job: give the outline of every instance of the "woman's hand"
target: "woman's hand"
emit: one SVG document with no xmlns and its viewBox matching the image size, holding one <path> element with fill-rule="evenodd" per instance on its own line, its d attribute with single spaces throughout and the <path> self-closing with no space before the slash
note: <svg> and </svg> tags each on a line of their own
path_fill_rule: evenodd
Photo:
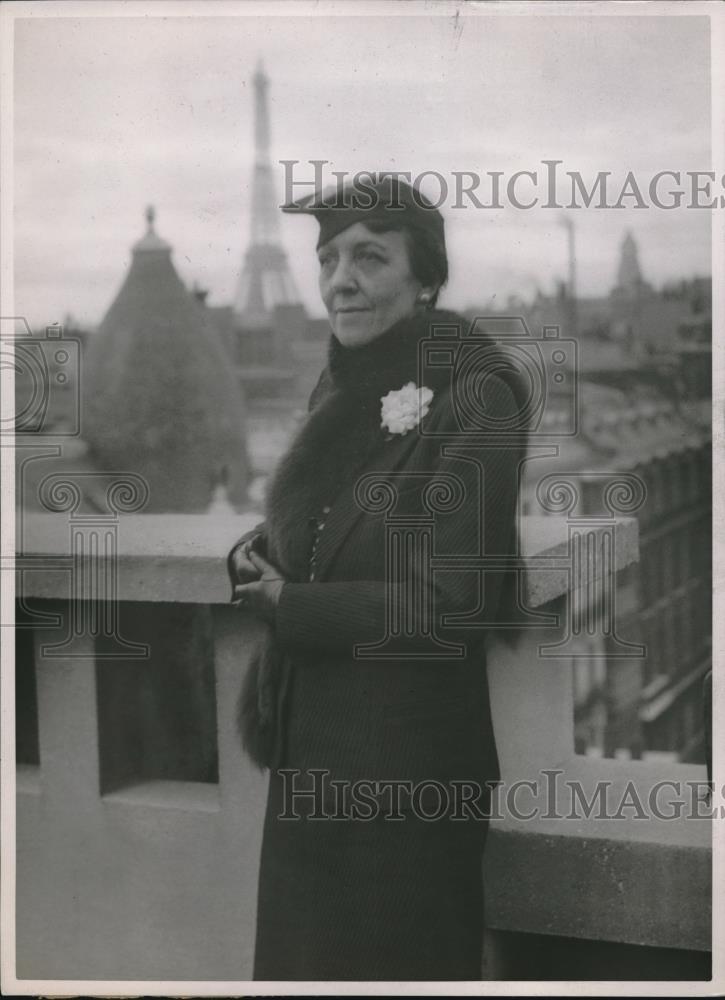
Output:
<svg viewBox="0 0 725 1000">
<path fill-rule="evenodd" d="M 254 536 L 236 547 L 231 554 L 231 565 L 236 577 L 235 584 L 246 584 L 258 580 L 261 574 L 250 559 L 250 555 L 255 539 L 260 536 Z"/>
<path fill-rule="evenodd" d="M 249 549 L 247 555 L 247 559 L 259 579 L 235 587 L 234 592 L 233 604 L 238 607 L 249 610 L 260 617 L 270 622 L 274 621 L 276 609 L 282 589 L 286 581 L 278 569 L 257 553 Z"/>
</svg>

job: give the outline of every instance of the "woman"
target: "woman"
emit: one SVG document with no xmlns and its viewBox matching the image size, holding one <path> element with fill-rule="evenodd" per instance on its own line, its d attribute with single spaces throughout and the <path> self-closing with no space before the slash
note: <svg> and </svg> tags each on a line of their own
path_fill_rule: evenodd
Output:
<svg viewBox="0 0 725 1000">
<path fill-rule="evenodd" d="M 265 980 L 479 980 L 484 917 L 480 865 L 487 831 L 484 792 L 470 809 L 460 809 L 461 788 L 480 789 L 499 778 L 485 673 L 485 637 L 499 619 L 503 573 L 478 571 L 471 559 L 514 551 L 518 464 L 523 444 L 502 445 L 499 430 L 517 420 L 517 388 L 491 370 L 464 386 L 455 382 L 456 351 L 466 330 L 461 317 L 433 309 L 447 273 L 443 218 L 417 191 L 400 182 L 371 175 L 372 184 L 353 186 L 333 199 L 312 196 L 287 209 L 315 215 L 319 223 L 320 290 L 332 328 L 327 364 L 310 402 L 309 417 L 277 469 L 268 489 L 265 523 L 234 546 L 228 561 L 236 602 L 267 622 L 267 635 L 248 672 L 239 710 L 245 747 L 270 776 L 259 882 L 255 978 Z M 483 435 L 460 420 L 455 393 L 479 395 L 485 417 Z M 436 338 L 428 367 L 420 368 L 421 352 L 433 332 Z M 430 560 L 444 556 L 459 561 L 434 571 Z"/>
</svg>

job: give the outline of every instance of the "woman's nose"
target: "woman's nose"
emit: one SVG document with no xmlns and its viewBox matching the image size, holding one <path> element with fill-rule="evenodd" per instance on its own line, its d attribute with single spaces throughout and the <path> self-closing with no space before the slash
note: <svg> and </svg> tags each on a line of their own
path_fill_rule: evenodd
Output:
<svg viewBox="0 0 725 1000">
<path fill-rule="evenodd" d="M 356 285 L 354 270 L 350 262 L 340 259 L 337 264 L 334 271 L 329 280 L 329 286 L 332 291 L 344 291 L 350 289 L 354 289 Z"/>
</svg>

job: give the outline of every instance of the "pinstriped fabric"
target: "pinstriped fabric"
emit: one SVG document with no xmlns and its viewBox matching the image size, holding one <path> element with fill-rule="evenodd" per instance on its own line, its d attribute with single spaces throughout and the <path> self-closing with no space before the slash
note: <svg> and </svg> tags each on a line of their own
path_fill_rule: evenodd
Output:
<svg viewBox="0 0 725 1000">
<path fill-rule="evenodd" d="M 384 633 L 387 595 L 384 534 L 384 518 L 362 512 L 350 487 L 332 506 L 316 551 L 316 583 L 288 584 L 283 591 L 277 615 L 277 640 L 291 648 L 308 645 L 350 652 L 354 643 L 373 641 Z M 464 499 L 458 510 L 435 517 L 435 555 L 493 555 L 511 551 L 517 487 L 516 469 L 517 455 L 512 449 L 456 434 L 450 399 L 440 399 L 429 430 L 441 435 L 450 429 L 450 437 L 418 437 L 407 441 L 401 458 L 399 442 L 391 449 L 392 457 L 382 453 L 371 470 L 383 476 L 394 471 L 397 485 L 414 484 L 422 476 L 453 476 L 462 484 Z M 478 574 L 470 572 L 439 573 L 429 584 L 434 587 L 438 616 L 474 610 L 480 599 Z M 503 575 L 486 573 L 486 607 L 476 620 L 479 625 L 495 622 Z M 497 416 L 514 411 L 515 404 L 510 391 L 503 381 L 491 379 L 489 406 Z M 480 641 L 480 637 L 469 633 L 468 638 Z"/>
<path fill-rule="evenodd" d="M 391 592 L 396 598 L 396 584 L 386 583 L 385 516 L 360 512 L 351 489 L 332 503 L 317 549 L 315 582 L 286 584 L 277 613 L 277 641 L 292 655 L 295 666 L 288 695 L 284 766 L 306 773 L 315 768 L 328 771 L 335 781 L 398 780 L 413 782 L 488 781 L 499 776 L 490 715 L 483 643 L 486 623 L 495 622 L 501 587 L 501 575 L 488 574 L 484 596 L 476 572 L 441 572 L 432 581 L 436 619 L 452 614 L 472 616 L 476 627 L 459 624 L 444 629 L 445 638 L 465 642 L 465 656 L 432 660 L 356 660 L 353 645 L 374 642 L 384 636 Z M 278 821 L 284 785 L 278 771 L 272 771 L 260 882 L 255 979 L 478 979 L 480 972 L 483 919 L 481 869 L 486 823 L 425 822 L 406 811 L 405 821 Z M 433 542 L 436 556 L 508 552 L 513 542 L 517 454 L 452 435 L 449 440 L 418 438 L 379 453 L 370 471 L 396 473 L 406 513 L 421 510 L 418 490 L 404 488 L 421 473 L 455 475 L 464 485 L 464 501 L 456 510 L 435 516 Z M 505 383 L 490 386 L 489 406 L 500 414 L 515 405 Z M 438 429 L 455 428 L 449 399 L 439 396 L 433 417 Z M 333 810 L 333 802 L 324 797 L 324 809 Z"/>
<path fill-rule="evenodd" d="M 311 770 L 325 771 L 336 782 L 384 781 L 482 783 L 499 778 L 485 668 L 485 631 L 496 622 L 503 581 L 501 573 L 480 574 L 460 564 L 433 574 L 424 559 L 412 564 L 417 593 L 428 592 L 439 636 L 453 646 L 431 658 L 425 633 L 406 641 L 407 660 L 396 658 L 384 649 L 375 659 L 355 656 L 354 646 L 383 641 L 392 615 L 406 611 L 406 581 L 389 573 L 385 514 L 362 511 L 352 481 L 331 496 L 321 497 L 315 515 L 325 523 L 316 533 L 313 565 L 284 586 L 277 610 L 274 640 L 292 664 L 284 704 L 284 737 L 279 768 L 271 771 L 259 884 L 254 978 L 292 980 L 460 980 L 480 977 L 483 918 L 481 867 L 487 824 L 479 820 L 426 822 L 405 807 L 403 820 L 279 820 L 284 804 L 284 768 L 299 771 L 296 787 L 309 787 Z M 427 543 L 436 557 L 464 558 L 512 551 L 520 448 L 502 447 L 460 433 L 449 389 L 438 383 L 425 428 L 439 437 L 411 433 L 376 446 L 360 473 L 391 480 L 399 491 L 393 515 L 411 517 L 427 512 L 421 487 L 438 479 L 459 484 L 461 502 L 433 512 Z M 486 411 L 495 419 L 517 412 L 515 397 L 506 382 L 492 375 L 486 381 Z M 334 813 L 337 801 L 329 785 L 321 797 L 324 811 Z M 323 377 L 315 394 L 324 399 L 330 373 Z"/>
<path fill-rule="evenodd" d="M 258 915 L 255 978 L 261 980 L 475 980 L 480 978 L 483 925 L 483 897 L 480 870 L 487 825 L 447 827 L 408 818 L 402 822 L 342 823 L 314 821 L 282 824 L 270 820 L 265 835 L 262 860 L 266 891 L 276 894 L 277 907 L 262 905 Z M 279 780 L 270 785 L 270 811 L 280 812 L 284 807 Z"/>
</svg>

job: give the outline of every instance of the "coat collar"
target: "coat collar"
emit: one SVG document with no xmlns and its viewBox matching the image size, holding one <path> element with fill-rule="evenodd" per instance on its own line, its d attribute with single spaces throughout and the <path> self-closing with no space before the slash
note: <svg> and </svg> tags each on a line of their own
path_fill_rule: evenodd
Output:
<svg viewBox="0 0 725 1000">
<path fill-rule="evenodd" d="M 440 310 L 428 310 L 398 322 L 374 341 L 354 349 L 344 347 L 333 333 L 328 346 L 328 376 L 331 387 L 358 396 L 363 407 L 369 407 L 379 421 L 381 397 L 390 391 L 399 389 L 408 382 L 426 385 L 438 394 L 450 385 L 450 369 L 429 369 L 421 379 L 420 360 L 421 341 L 432 336 L 434 326 L 444 327 L 451 337 L 453 326 L 461 333 L 465 320 L 457 314 Z M 315 563 L 315 580 L 324 581 L 333 567 L 336 554 L 365 512 L 352 484 L 350 489 L 342 490 L 331 505 L 325 520 L 325 526 L 318 538 Z M 382 481 L 405 463 L 419 438 L 415 430 L 382 443 L 359 473 L 370 472 Z"/>
<path fill-rule="evenodd" d="M 400 321 L 374 341 L 357 349 L 346 348 L 332 335 L 330 340 L 327 366 L 311 412 L 276 471 L 268 490 L 266 518 L 270 557 L 291 580 L 308 580 L 313 534 L 310 526 L 327 505 L 330 509 L 317 544 L 315 577 L 322 580 L 330 571 L 335 555 L 364 512 L 355 497 L 354 485 L 363 472 L 376 472 L 383 477 L 405 462 L 420 436 L 414 430 L 386 441 L 381 424 L 381 397 L 411 381 L 424 384 L 434 391 L 433 407 L 450 382 L 451 368 L 431 369 L 422 380 L 419 373 L 419 348 L 421 340 L 431 336 L 434 324 L 460 327 L 465 321 L 455 314 L 432 311 Z"/>
<path fill-rule="evenodd" d="M 409 381 L 421 384 L 420 351 L 422 342 L 432 337 L 434 328 L 445 329 L 448 337 L 453 336 L 452 327 L 462 334 L 464 319 L 457 314 L 440 310 L 428 310 L 399 321 L 370 343 L 356 348 L 345 348 L 333 333 L 330 338 L 328 349 L 328 371 L 331 384 L 377 404 L 380 395 L 400 388 Z M 439 367 L 425 370 L 425 384 L 434 390 L 448 383 L 451 371 Z"/>
</svg>

